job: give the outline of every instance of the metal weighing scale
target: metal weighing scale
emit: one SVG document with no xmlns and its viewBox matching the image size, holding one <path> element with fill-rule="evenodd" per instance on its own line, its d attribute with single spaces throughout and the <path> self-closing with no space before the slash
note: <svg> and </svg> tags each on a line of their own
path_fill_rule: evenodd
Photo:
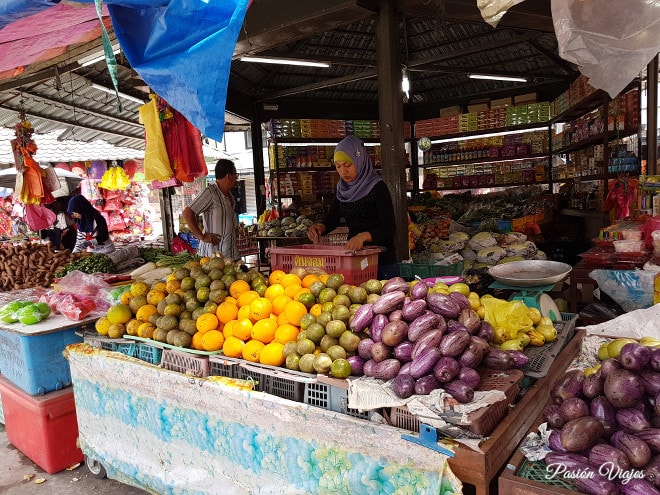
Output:
<svg viewBox="0 0 660 495">
<path fill-rule="evenodd" d="M 537 308 L 543 316 L 549 317 L 553 322 L 562 321 L 560 312 L 553 300 L 546 292 L 550 291 L 557 283 L 565 279 L 572 269 L 571 265 L 559 262 L 542 260 L 526 260 L 496 265 L 489 269 L 489 274 L 496 280 L 488 287 L 492 288 L 519 291 L 511 295 L 510 300 L 520 300 L 531 308 Z"/>
<path fill-rule="evenodd" d="M 563 321 L 559 309 L 551 296 L 545 293 L 551 291 L 556 284 L 552 284 L 534 287 L 519 287 L 510 285 L 495 281 L 489 285 L 489 288 L 507 290 L 519 291 L 512 294 L 508 300 L 520 300 L 529 308 L 535 308 L 539 310 L 542 316 L 548 317 L 554 322 Z"/>
</svg>

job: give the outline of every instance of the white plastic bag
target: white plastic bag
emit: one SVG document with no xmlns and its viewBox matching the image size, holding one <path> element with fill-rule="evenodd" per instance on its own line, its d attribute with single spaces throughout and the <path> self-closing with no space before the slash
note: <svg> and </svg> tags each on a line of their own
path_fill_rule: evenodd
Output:
<svg viewBox="0 0 660 495">
<path fill-rule="evenodd" d="M 562 58 L 577 65 L 581 73 L 590 78 L 589 83 L 596 88 L 603 89 L 613 97 L 620 93 L 630 81 L 640 73 L 660 50 L 660 17 L 657 4 L 646 0 L 603 1 L 551 0 L 552 16 L 559 47 L 559 53 Z"/>
<path fill-rule="evenodd" d="M 477 5 L 481 12 L 482 18 L 493 27 L 496 27 L 498 23 L 503 16 L 510 8 L 524 1 L 525 0 L 478 0 Z"/>
</svg>

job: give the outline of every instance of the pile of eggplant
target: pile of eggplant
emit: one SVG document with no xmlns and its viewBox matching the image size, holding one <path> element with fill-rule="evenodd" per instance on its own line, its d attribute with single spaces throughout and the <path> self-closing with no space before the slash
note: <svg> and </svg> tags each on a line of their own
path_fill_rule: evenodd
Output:
<svg viewBox="0 0 660 495">
<path fill-rule="evenodd" d="M 410 283 L 399 277 L 394 277 L 384 284 L 379 299 L 372 304 L 363 304 L 356 312 L 350 322 L 351 329 L 355 332 L 367 331 L 368 337 L 361 340 L 358 349 L 358 354 L 349 358 L 354 374 L 361 374 L 385 381 L 391 380 L 392 391 L 400 398 L 407 398 L 413 395 L 427 395 L 433 390 L 442 388 L 460 403 L 471 402 L 480 382 L 480 375 L 475 368 L 482 367 L 498 370 L 505 370 L 524 367 L 528 362 L 527 356 L 520 351 L 505 351 L 491 347 L 493 328 L 489 323 L 481 320 L 466 296 L 461 292 L 442 293 L 429 291 L 429 286 L 423 281 Z"/>
<path fill-rule="evenodd" d="M 572 370 L 566 373 L 551 391 L 552 404 L 543 408 L 543 418 L 553 430 L 548 438 L 551 451 L 545 459 L 548 470 L 557 473 L 562 472 L 583 493 L 596 495 L 660 495 L 660 349 L 645 346 L 635 341 L 623 346 L 618 357 L 603 360 L 598 370 L 587 376 L 580 370 Z"/>
</svg>

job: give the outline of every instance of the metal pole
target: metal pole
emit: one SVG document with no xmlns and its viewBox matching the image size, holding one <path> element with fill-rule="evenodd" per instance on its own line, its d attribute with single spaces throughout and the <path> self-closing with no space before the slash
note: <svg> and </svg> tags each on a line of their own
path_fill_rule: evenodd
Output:
<svg viewBox="0 0 660 495">
<path fill-rule="evenodd" d="M 647 66 L 647 161 L 647 175 L 656 175 L 658 167 L 657 162 L 658 154 L 657 150 L 658 142 L 658 121 L 657 117 L 658 107 L 658 55 L 656 55 Z"/>
</svg>

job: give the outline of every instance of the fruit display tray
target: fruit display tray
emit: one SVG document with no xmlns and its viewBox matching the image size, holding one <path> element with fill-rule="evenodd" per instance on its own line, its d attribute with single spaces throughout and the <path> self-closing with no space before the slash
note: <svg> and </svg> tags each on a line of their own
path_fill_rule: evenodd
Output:
<svg viewBox="0 0 660 495">
<path fill-rule="evenodd" d="M 507 414 L 509 405 L 513 403 L 520 389 L 520 383 L 524 377 L 523 373 L 519 370 L 498 371 L 482 368 L 478 370 L 481 376 L 481 381 L 477 390 L 499 390 L 505 393 L 506 398 L 489 406 L 477 410 L 467 415 L 469 424 L 463 426 L 476 435 L 486 436 L 490 434 Z M 420 425 L 420 420 L 409 412 L 407 406 L 391 408 L 390 416 L 393 426 L 418 432 Z"/>
<path fill-rule="evenodd" d="M 557 331 L 557 337 L 554 341 L 538 347 L 528 346 L 524 352 L 529 359 L 528 365 L 523 368 L 525 376 L 536 379 L 546 376 L 555 359 L 565 346 L 568 341 L 574 336 L 576 323 L 578 318 L 578 314 L 572 313 L 561 313 L 562 321 L 553 323 Z"/>
</svg>

